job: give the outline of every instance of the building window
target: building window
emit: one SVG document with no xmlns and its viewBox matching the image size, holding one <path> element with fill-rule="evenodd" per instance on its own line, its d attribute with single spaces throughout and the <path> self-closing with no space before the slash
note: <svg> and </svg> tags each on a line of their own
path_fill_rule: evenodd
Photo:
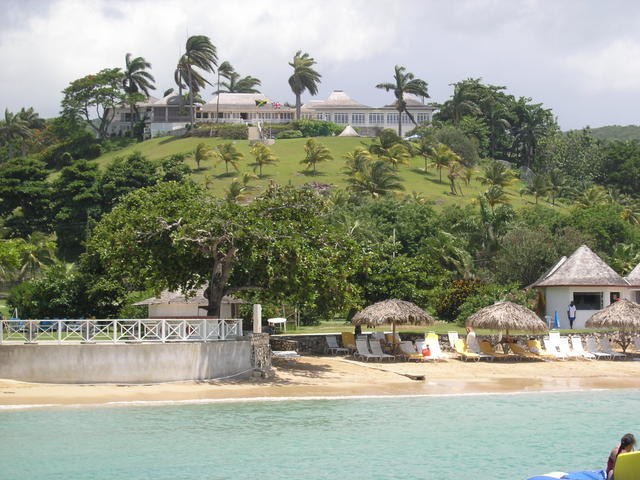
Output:
<svg viewBox="0 0 640 480">
<path fill-rule="evenodd" d="M 347 124 L 348 122 L 348 114 L 344 113 L 335 113 L 334 116 L 334 122 L 338 124 Z"/>
<path fill-rule="evenodd" d="M 351 117 L 352 119 L 351 124 L 361 125 L 365 123 L 365 115 L 361 113 L 353 113 Z"/>
<path fill-rule="evenodd" d="M 427 113 L 418 113 L 414 116 L 418 124 L 427 122 L 426 123 L 430 122 L 429 114 Z"/>
<path fill-rule="evenodd" d="M 384 124 L 384 114 L 380 113 L 373 113 L 369 114 L 369 124 Z"/>
<path fill-rule="evenodd" d="M 391 114 L 387 114 L 387 124 L 394 124 L 398 122 L 398 114 L 396 113 L 389 113 Z"/>
<path fill-rule="evenodd" d="M 603 293 L 599 292 L 579 293 L 577 292 L 573 294 L 573 300 L 577 310 L 601 310 L 603 307 Z"/>
</svg>

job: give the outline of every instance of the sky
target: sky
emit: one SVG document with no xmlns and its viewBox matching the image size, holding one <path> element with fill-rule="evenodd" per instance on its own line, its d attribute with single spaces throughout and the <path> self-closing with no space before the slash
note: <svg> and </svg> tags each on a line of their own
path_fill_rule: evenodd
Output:
<svg viewBox="0 0 640 480">
<path fill-rule="evenodd" d="M 317 62 L 316 68 L 322 76 L 317 99 L 326 98 L 334 88 L 343 90 L 356 100 L 372 107 L 392 103 L 391 94 L 375 88 L 378 83 L 392 81 L 394 65 L 401 65 L 429 84 L 430 101 L 441 103 L 451 96 L 452 83 L 468 78 L 482 78 L 485 83 L 505 86 L 515 97 L 525 96 L 552 109 L 563 129 L 640 123 L 640 2 L 616 0 L 163 0 L 0 0 L 0 108 L 14 111 L 31 105 L 45 118 L 58 115 L 62 90 L 73 80 L 106 68 L 123 67 L 127 52 L 151 62 L 158 95 L 173 84 L 174 67 L 189 35 L 207 34 L 217 48 L 219 61 L 227 60 L 242 74 L 261 78 L 263 92 L 271 101 L 295 101 L 287 82 L 292 70 L 288 63 L 298 49 L 309 53 Z M 204 91 L 205 101 L 212 97 L 213 87 Z"/>
</svg>

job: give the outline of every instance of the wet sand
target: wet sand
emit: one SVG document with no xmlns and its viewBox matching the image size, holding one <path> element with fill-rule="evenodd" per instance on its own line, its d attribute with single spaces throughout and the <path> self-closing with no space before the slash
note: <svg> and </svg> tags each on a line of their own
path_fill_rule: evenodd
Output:
<svg viewBox="0 0 640 480">
<path fill-rule="evenodd" d="M 152 385 L 55 385 L 25 383 L 0 379 L 0 408 L 6 409 L 10 406 L 42 407 L 113 404 L 139 402 L 228 401 L 250 399 L 276 399 L 296 397 L 316 397 L 467 394 L 490 393 L 510 393 L 599 389 L 640 388 L 640 362 L 631 361 L 497 362 L 466 363 L 456 360 L 434 363 L 363 363 L 340 357 L 319 357 L 308 356 L 288 360 L 274 359 L 275 376 L 270 379 L 254 379 L 246 381 L 206 382 L 186 382 Z"/>
</svg>

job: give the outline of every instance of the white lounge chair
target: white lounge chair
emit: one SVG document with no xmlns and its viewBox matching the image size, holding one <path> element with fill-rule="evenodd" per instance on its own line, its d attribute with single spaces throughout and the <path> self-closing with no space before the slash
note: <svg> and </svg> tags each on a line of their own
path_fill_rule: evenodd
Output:
<svg viewBox="0 0 640 480">
<path fill-rule="evenodd" d="M 560 353 L 571 359 L 576 359 L 581 356 L 570 348 L 569 341 L 569 337 L 560 337 L 558 346 Z"/>
<path fill-rule="evenodd" d="M 597 357 L 593 354 L 584 350 L 581 337 L 577 336 L 572 336 L 571 341 L 572 347 L 574 352 L 583 358 L 590 359 L 596 359 Z"/>
<path fill-rule="evenodd" d="M 363 360 L 368 361 L 371 359 L 377 360 L 381 360 L 381 357 L 370 352 L 366 339 L 356 339 L 356 346 L 357 350 L 354 354 L 354 358 L 358 359 L 359 358 Z"/>
<path fill-rule="evenodd" d="M 439 341 L 432 339 L 427 339 L 426 343 L 431 352 L 431 356 L 436 360 L 445 360 L 449 359 L 449 355 L 442 352 L 440 346 Z"/>
<path fill-rule="evenodd" d="M 601 350 L 605 353 L 611 355 L 613 359 L 617 359 L 626 358 L 626 354 L 618 352 L 613 351 L 608 338 L 604 337 L 603 336 L 600 340 Z"/>
<path fill-rule="evenodd" d="M 349 350 L 346 348 L 340 347 L 337 342 L 337 338 L 331 335 L 326 337 L 327 349 L 328 353 L 339 354 L 341 353 L 347 355 L 349 354 Z"/>
<path fill-rule="evenodd" d="M 373 355 L 379 356 L 381 360 L 392 360 L 396 359 L 394 355 L 387 354 L 382 351 L 381 343 L 377 340 L 372 338 L 369 343 L 369 346 Z"/>
<path fill-rule="evenodd" d="M 427 343 L 423 340 L 416 340 L 416 343 L 415 341 L 417 351 L 422 354 L 422 352 L 426 347 L 427 349 Z M 437 360 L 432 354 L 427 356 L 423 356 L 424 361 L 435 361 Z"/>
<path fill-rule="evenodd" d="M 451 349 L 455 351 L 455 346 L 457 339 L 458 341 L 459 336 L 457 331 L 449 331 L 448 334 L 448 338 Z"/>
<path fill-rule="evenodd" d="M 543 341 L 545 350 L 547 353 L 553 356 L 557 359 L 561 359 L 563 360 L 567 358 L 566 355 L 562 354 L 559 350 L 558 346 L 551 341 L 550 339 L 546 338 Z"/>
<path fill-rule="evenodd" d="M 586 340 L 587 351 L 592 354 L 598 359 L 602 358 L 611 359 L 611 355 L 600 350 L 598 346 L 594 337 L 588 336 Z"/>
</svg>

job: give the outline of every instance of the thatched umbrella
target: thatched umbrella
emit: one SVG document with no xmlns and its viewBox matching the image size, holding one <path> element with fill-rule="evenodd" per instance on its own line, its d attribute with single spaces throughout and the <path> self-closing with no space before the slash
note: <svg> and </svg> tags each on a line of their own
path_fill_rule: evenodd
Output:
<svg viewBox="0 0 640 480">
<path fill-rule="evenodd" d="M 410 302 L 396 299 L 390 299 L 381 301 L 367 307 L 355 315 L 352 320 L 353 325 L 366 325 L 370 327 L 374 327 L 386 324 L 391 324 L 393 329 L 393 337 L 395 340 L 396 324 L 415 324 L 430 325 L 435 322 L 433 318 L 418 306 Z"/>
<path fill-rule="evenodd" d="M 466 324 L 469 327 L 493 330 L 504 331 L 508 334 L 509 330 L 519 330 L 534 333 L 542 333 L 548 330 L 547 325 L 531 310 L 523 306 L 507 301 L 501 301 L 480 310 L 467 319 Z"/>
<path fill-rule="evenodd" d="M 585 326 L 588 328 L 607 328 L 619 330 L 619 337 L 617 340 L 624 353 L 631 342 L 631 337 L 630 332 L 640 330 L 640 305 L 629 300 L 622 299 L 612 303 L 602 310 L 594 314 L 586 321 Z"/>
</svg>

